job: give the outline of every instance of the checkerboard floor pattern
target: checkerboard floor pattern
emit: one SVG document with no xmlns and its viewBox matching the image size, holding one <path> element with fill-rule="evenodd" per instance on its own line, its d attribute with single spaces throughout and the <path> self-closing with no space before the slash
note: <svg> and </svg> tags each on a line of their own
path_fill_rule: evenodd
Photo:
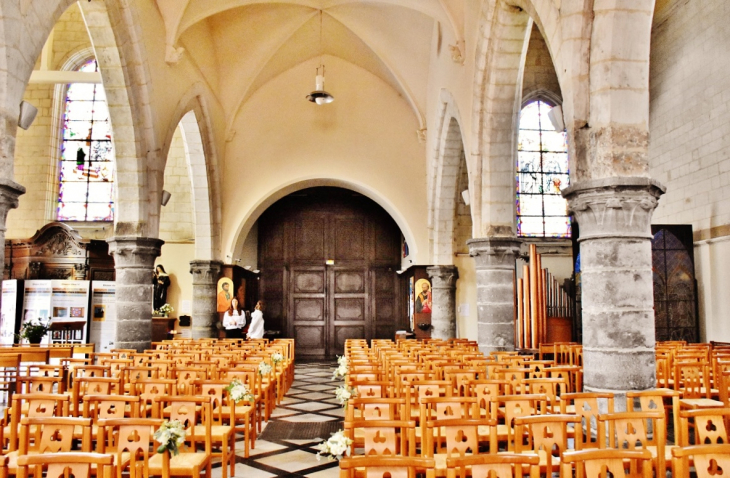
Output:
<svg viewBox="0 0 730 478">
<path fill-rule="evenodd" d="M 250 459 L 243 458 L 243 439 L 240 435 L 237 440 L 235 478 L 299 477 L 335 478 L 339 476 L 338 461 L 328 461 L 324 458 L 319 462 L 316 458 L 317 449 L 312 448 L 329 436 L 310 440 L 256 440 L 255 449 L 250 451 Z M 294 382 L 282 403 L 273 412 L 271 420 L 290 422 L 293 426 L 302 422 L 343 421 L 344 411 L 335 398 L 334 389 L 343 382 L 330 380 L 337 364 L 328 362 L 326 363 L 308 363 L 296 364 Z M 213 469 L 213 478 L 221 478 L 220 462 Z"/>
</svg>

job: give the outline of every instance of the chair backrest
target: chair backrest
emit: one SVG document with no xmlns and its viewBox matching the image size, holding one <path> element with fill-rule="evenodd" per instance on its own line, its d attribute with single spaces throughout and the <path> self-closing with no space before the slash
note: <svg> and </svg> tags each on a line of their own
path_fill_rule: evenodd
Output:
<svg viewBox="0 0 730 478">
<path fill-rule="evenodd" d="M 31 453 L 55 453 L 72 451 L 75 430 L 81 430 L 82 440 L 82 451 L 91 452 L 91 420 L 82 418 L 64 417 L 26 417 L 21 420 L 20 436 L 21 435 L 18 451 L 19 455 Z"/>
<path fill-rule="evenodd" d="M 726 444 L 722 445 L 701 445 L 685 447 L 672 447 L 672 478 L 690 478 L 690 457 L 693 459 L 695 472 L 697 478 L 715 478 L 724 475 L 730 468 L 730 445 Z"/>
<path fill-rule="evenodd" d="M 562 455 L 561 476 L 580 478 L 605 478 L 609 476 L 627 478 L 652 478 L 652 453 L 648 450 L 627 450 L 605 449 L 595 450 L 591 449 L 578 451 L 567 452 Z M 628 473 L 626 473 L 626 466 L 628 462 Z"/>
<path fill-rule="evenodd" d="M 527 474 L 532 478 L 540 477 L 539 456 L 535 454 L 519 454 L 502 452 L 498 454 L 478 454 L 461 457 L 450 457 L 446 459 L 446 466 L 449 471 L 449 476 L 455 476 L 462 478 L 469 476 L 473 478 L 521 478 L 525 476 L 524 469 L 528 470 Z M 472 475 L 467 474 L 469 467 Z"/>
<path fill-rule="evenodd" d="M 575 439 L 580 442 L 580 448 L 576 447 L 578 449 L 591 448 L 598 448 L 599 444 L 597 436 L 594 432 L 598 427 L 598 417 L 600 413 L 599 400 L 605 401 L 607 413 L 614 413 L 614 395 L 611 393 L 595 393 L 586 392 L 582 393 L 572 393 L 562 395 L 560 400 L 561 414 L 573 413 L 581 418 L 581 423 L 582 433 L 580 433 L 576 427 Z"/>
<path fill-rule="evenodd" d="M 127 410 L 129 411 L 129 416 L 135 418 L 139 417 L 139 411 L 140 397 L 136 396 L 114 395 L 87 395 L 83 397 L 83 416 L 86 418 L 91 418 L 95 423 L 100 419 L 124 418 Z"/>
<path fill-rule="evenodd" d="M 666 468 L 665 452 L 666 440 L 666 426 L 664 410 L 653 412 L 625 412 L 599 415 L 599 443 L 601 448 L 611 448 L 625 450 L 645 449 L 649 447 L 656 447 L 657 451 L 656 466 L 656 476 L 664 476 Z"/>
<path fill-rule="evenodd" d="M 406 406 L 406 400 L 401 398 L 355 398 L 348 400 L 346 411 L 346 420 L 353 420 L 360 419 L 367 420 L 387 420 L 410 419 L 409 414 L 405 412 Z"/>
<path fill-rule="evenodd" d="M 690 362 L 676 361 L 674 365 L 674 388 L 682 393 L 682 398 L 710 398 L 709 365 L 707 362 Z"/>
<path fill-rule="evenodd" d="M 361 429 L 364 442 L 364 455 L 369 456 L 415 456 L 416 449 L 415 444 L 415 421 L 399 420 L 355 420 L 345 423 L 345 431 L 352 440 L 355 429 Z"/>
<path fill-rule="evenodd" d="M 66 478 L 70 476 L 77 478 L 90 478 L 92 465 L 96 465 L 96 477 L 101 478 L 111 478 L 114 459 L 112 455 L 93 453 L 73 452 L 65 453 L 48 453 L 41 455 L 23 455 L 18 457 L 18 464 L 22 470 L 18 476 L 29 476 L 29 469 L 34 478 L 41 478 L 43 465 L 47 466 L 46 478 Z"/>
<path fill-rule="evenodd" d="M 518 417 L 514 419 L 516 437 L 528 437 L 527 442 L 517 438 L 514 445 L 516 453 L 522 453 L 526 451 L 533 451 L 546 457 L 547 473 L 558 472 L 557 467 L 553 469 L 552 457 L 556 452 L 558 457 L 568 450 L 568 426 L 572 425 L 575 429 L 581 421 L 581 417 L 574 415 L 537 415 L 526 417 Z M 583 440 L 574 440 L 574 448 L 579 450 Z"/>
<path fill-rule="evenodd" d="M 525 394 L 527 395 L 506 395 L 498 398 L 499 403 L 504 405 L 504 417 L 508 435 L 508 450 L 513 452 L 515 438 L 514 421 L 515 418 L 542 414 L 546 413 L 547 403 L 547 396 L 541 395 Z"/>
<path fill-rule="evenodd" d="M 157 405 L 157 417 L 163 416 L 163 410 L 169 410 L 169 421 L 178 420 L 187 431 L 186 440 L 190 442 L 192 451 L 196 449 L 197 444 L 204 443 L 206 453 L 211 453 L 211 439 L 212 413 L 211 398 L 206 396 L 164 396 L 154 398 Z"/>
<path fill-rule="evenodd" d="M 126 462 L 121 457 L 127 458 L 129 463 L 128 468 L 130 478 L 149 478 L 149 457 L 156 452 L 157 444 L 154 438 L 154 431 L 162 425 L 163 419 L 128 418 L 126 419 L 103 419 L 98 422 L 99 431 L 98 436 L 98 450 L 104 453 L 111 453 L 117 455 L 117 463 L 122 464 Z M 118 473 L 119 477 L 124 470 L 120 469 Z M 163 473 L 169 473 L 169 465 L 167 471 L 163 469 Z"/>
<path fill-rule="evenodd" d="M 140 398 L 139 411 L 140 418 L 157 418 L 155 414 L 157 410 L 154 400 L 157 397 L 165 396 L 174 394 L 175 388 L 177 382 L 173 379 L 161 379 L 146 379 L 135 381 L 132 385 L 130 392 L 131 394 Z"/>
<path fill-rule="evenodd" d="M 426 458 L 406 457 L 378 457 L 359 456 L 355 457 L 346 457 L 341 460 L 339 464 L 340 468 L 347 473 L 347 476 L 354 476 L 355 468 L 364 469 L 364 478 L 415 478 L 417 470 L 426 470 L 427 477 L 431 475 L 435 465 L 433 459 Z"/>
<path fill-rule="evenodd" d="M 689 446 L 689 420 L 694 419 L 695 445 L 728 444 L 728 436 L 726 425 L 730 420 L 730 408 L 710 408 L 706 409 L 679 411 L 681 432 L 680 436 L 683 441 L 678 446 Z"/>
</svg>

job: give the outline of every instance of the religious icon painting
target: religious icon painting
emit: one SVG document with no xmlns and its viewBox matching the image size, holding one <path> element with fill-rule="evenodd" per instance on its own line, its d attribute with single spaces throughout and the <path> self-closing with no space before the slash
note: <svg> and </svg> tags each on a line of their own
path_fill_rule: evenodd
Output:
<svg viewBox="0 0 730 478">
<path fill-rule="evenodd" d="M 229 309 L 231 305 L 231 301 L 234 296 L 234 291 L 233 282 L 230 278 L 224 277 L 218 281 L 217 292 L 217 312 L 224 312 Z"/>
<path fill-rule="evenodd" d="M 420 279 L 416 281 L 415 288 L 415 312 L 417 313 L 430 314 L 432 310 L 432 304 L 431 283 L 426 279 Z"/>
</svg>

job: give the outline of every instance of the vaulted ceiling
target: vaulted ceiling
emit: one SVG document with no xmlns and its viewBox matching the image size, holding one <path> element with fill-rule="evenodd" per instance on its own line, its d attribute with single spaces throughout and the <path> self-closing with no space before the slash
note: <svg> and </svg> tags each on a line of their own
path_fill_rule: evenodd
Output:
<svg viewBox="0 0 730 478">
<path fill-rule="evenodd" d="M 457 43 L 463 39 L 462 12 L 453 10 L 460 3 L 443 0 L 286 0 L 275 2 L 260 0 L 156 0 L 166 26 L 167 60 L 175 63 L 180 55 L 188 55 L 198 66 L 212 88 L 222 100 L 229 123 L 244 103 L 260 88 L 275 77 L 301 63 L 324 56 L 333 56 L 356 65 L 378 77 L 398 92 L 411 107 L 419 122 L 423 123 L 430 55 L 435 41 L 440 44 L 442 35 L 446 35 L 450 42 Z M 327 79 L 328 83 L 348 81 L 347 78 Z"/>
</svg>

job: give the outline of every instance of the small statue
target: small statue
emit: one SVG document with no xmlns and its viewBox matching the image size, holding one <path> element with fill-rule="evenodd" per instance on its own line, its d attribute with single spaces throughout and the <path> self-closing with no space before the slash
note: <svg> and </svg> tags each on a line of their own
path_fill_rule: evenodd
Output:
<svg viewBox="0 0 730 478">
<path fill-rule="evenodd" d="M 153 302 L 153 307 L 156 311 L 165 304 L 167 303 L 167 290 L 171 283 L 169 275 L 168 276 L 162 264 L 156 266 L 153 276 L 154 291 Z"/>
</svg>

